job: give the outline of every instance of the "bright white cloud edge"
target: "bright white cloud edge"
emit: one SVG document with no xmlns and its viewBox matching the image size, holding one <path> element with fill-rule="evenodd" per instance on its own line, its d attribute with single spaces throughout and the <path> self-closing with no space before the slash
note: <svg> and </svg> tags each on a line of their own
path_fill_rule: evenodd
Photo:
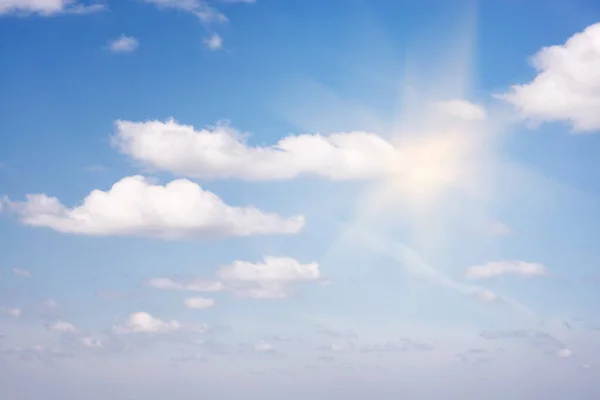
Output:
<svg viewBox="0 0 600 400">
<path fill-rule="evenodd" d="M 152 184 L 144 177 L 139 175 L 124 178 L 114 184 L 108 191 L 94 190 L 86 197 L 81 205 L 69 209 L 56 198 L 41 194 L 28 194 L 25 202 L 13 202 L 5 198 L 4 202 L 10 209 L 18 214 L 23 224 L 36 227 L 45 227 L 64 233 L 99 236 L 133 236 L 152 237 L 168 239 L 189 238 L 207 239 L 225 237 L 238 237 L 273 234 L 295 234 L 304 227 L 304 216 L 282 217 L 276 214 L 263 212 L 253 207 L 233 207 L 226 204 L 215 194 L 186 179 L 175 180 L 165 185 Z"/>
</svg>

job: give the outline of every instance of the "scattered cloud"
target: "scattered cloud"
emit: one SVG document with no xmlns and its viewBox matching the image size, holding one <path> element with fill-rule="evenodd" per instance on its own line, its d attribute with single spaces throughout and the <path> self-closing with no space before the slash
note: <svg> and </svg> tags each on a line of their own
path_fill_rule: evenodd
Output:
<svg viewBox="0 0 600 400">
<path fill-rule="evenodd" d="M 141 0 L 147 3 L 152 4 L 162 9 L 174 9 L 187 12 L 192 14 L 199 18 L 202 22 L 207 24 L 227 22 L 227 17 L 223 14 L 208 4 L 207 1 L 201 0 Z"/>
<path fill-rule="evenodd" d="M 192 309 L 205 309 L 213 307 L 215 304 L 215 300 L 210 298 L 196 297 L 192 297 L 194 298 L 187 298 L 184 302 L 185 306 Z"/>
<path fill-rule="evenodd" d="M 557 356 L 560 358 L 571 358 L 573 355 L 573 351 L 567 348 L 562 348 L 564 349 L 560 349 L 557 353 Z"/>
<path fill-rule="evenodd" d="M 317 134 L 306 134 L 285 137 L 272 146 L 262 147 L 248 146 L 245 135 L 226 124 L 197 130 L 192 126 L 179 124 L 173 118 L 165 121 L 148 121 L 144 122 L 116 121 L 116 133 L 112 137 L 112 144 L 123 154 L 151 169 L 170 172 L 176 175 L 204 179 L 239 179 L 253 181 L 263 181 L 292 179 L 302 175 L 311 175 L 334 180 L 364 179 L 378 177 L 388 172 L 400 156 L 392 145 L 377 135 L 365 132 L 336 133 L 328 136 Z"/>
<path fill-rule="evenodd" d="M 210 292 L 228 290 L 241 297 L 246 297 L 258 299 L 272 299 L 283 298 L 287 296 L 290 285 L 303 282 L 318 281 L 321 276 L 318 263 L 302 264 L 293 258 L 285 257 L 265 257 L 261 262 L 235 261 L 231 264 L 220 267 L 216 272 L 213 280 L 207 280 L 196 277 L 154 278 L 147 280 L 143 283 L 145 286 L 159 289 Z"/>
<path fill-rule="evenodd" d="M 563 357 L 566 355 L 571 354 L 567 347 L 562 341 L 547 333 L 539 331 L 526 329 L 519 329 L 521 330 L 497 331 L 492 331 L 486 330 L 481 332 L 480 336 L 485 339 L 492 340 L 523 340 L 530 344 L 547 352 Z"/>
<path fill-rule="evenodd" d="M 47 329 L 58 332 L 65 333 L 73 333 L 77 331 L 74 325 L 68 322 L 64 321 L 57 321 L 53 322 L 46 325 Z"/>
<path fill-rule="evenodd" d="M 0 312 L 1 311 L 13 317 L 17 318 L 21 316 L 22 314 L 22 310 L 19 308 L 0 308 Z"/>
<path fill-rule="evenodd" d="M 2 0 L 0 3 L 0 16 L 9 14 L 20 15 L 28 15 L 51 16 L 62 14 L 87 14 L 107 10 L 106 6 L 102 3 L 82 2 L 70 0 Z"/>
<path fill-rule="evenodd" d="M 253 207 L 234 207 L 226 205 L 219 197 L 188 180 L 183 179 L 175 180 L 163 186 L 151 184 L 147 179 L 141 176 L 134 176 L 121 179 L 107 191 L 95 190 L 88 195 L 80 206 L 69 208 L 64 205 L 56 198 L 41 194 L 28 194 L 25 202 L 12 202 L 6 198 L 3 203 L 19 215 L 23 224 L 35 227 L 46 227 L 62 233 L 97 236 L 138 236 L 168 239 L 187 238 L 208 238 L 279 234 L 293 234 L 299 232 L 304 225 L 304 218 L 300 216 L 284 218 L 274 214 L 265 213 Z"/>
<path fill-rule="evenodd" d="M 22 347 L 18 346 L 3 352 L 4 354 L 14 356 L 22 360 L 35 360 L 48 363 L 58 358 L 71 358 L 75 355 L 55 348 L 51 349 L 41 346 L 37 345 L 36 346 L 26 347 Z"/>
<path fill-rule="evenodd" d="M 427 343 L 417 342 L 406 338 L 404 338 L 394 342 L 377 343 L 369 344 L 361 347 L 361 352 L 370 353 L 387 353 L 394 352 L 417 351 L 429 351 L 433 349 L 433 347 Z"/>
<path fill-rule="evenodd" d="M 108 48 L 111 52 L 116 53 L 129 53 L 135 51 L 139 46 L 139 42 L 136 38 L 131 36 L 121 35 L 121 36 L 113 40 L 108 44 Z"/>
<path fill-rule="evenodd" d="M 518 275 L 528 277 L 542 276 L 547 275 L 547 269 L 543 264 L 515 260 L 501 261 L 489 262 L 485 264 L 469 267 L 464 276 L 470 279 L 485 279 L 492 278 L 504 275 Z"/>
<path fill-rule="evenodd" d="M 569 38 L 564 44 L 544 47 L 533 56 L 532 61 L 533 66 L 538 72 L 533 80 L 525 84 L 513 85 L 507 93 L 497 96 L 512 104 L 523 117 L 536 122 L 566 121 L 571 124 L 574 132 L 588 132 L 600 129 L 600 76 L 600 47 L 597 43 L 600 39 L 600 23 L 596 23 Z"/>
<path fill-rule="evenodd" d="M 207 48 L 213 51 L 219 50 L 222 49 L 223 45 L 223 39 L 219 34 L 215 33 L 212 34 L 204 39 L 204 43 Z"/>
<path fill-rule="evenodd" d="M 32 277 L 32 273 L 30 271 L 23 269 L 17 268 L 13 268 L 12 271 L 13 275 L 26 278 L 30 278 Z"/>
<path fill-rule="evenodd" d="M 143 282 L 144 286 L 150 287 L 158 289 L 187 291 L 210 292 L 216 292 L 224 289 L 223 283 L 216 281 L 208 281 L 194 277 L 175 277 L 173 278 L 155 278 L 149 279 Z"/>
<path fill-rule="evenodd" d="M 447 115 L 465 120 L 484 120 L 487 114 L 485 108 L 479 105 L 477 105 L 465 100 L 449 100 L 435 103 L 436 108 L 442 113 Z"/>
<path fill-rule="evenodd" d="M 261 341 L 254 346 L 254 350 L 255 352 L 264 353 L 269 353 L 274 352 L 274 348 L 270 343 L 263 341 Z"/>
<path fill-rule="evenodd" d="M 156 318 L 145 312 L 137 312 L 130 315 L 122 324 L 113 326 L 113 332 L 120 335 L 139 333 L 166 333 L 179 330 L 181 327 L 181 323 L 176 320 L 166 321 Z"/>
</svg>

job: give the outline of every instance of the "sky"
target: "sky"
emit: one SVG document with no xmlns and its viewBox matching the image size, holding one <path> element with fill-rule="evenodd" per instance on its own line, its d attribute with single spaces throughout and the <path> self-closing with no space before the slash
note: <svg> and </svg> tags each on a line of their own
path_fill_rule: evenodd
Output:
<svg viewBox="0 0 600 400">
<path fill-rule="evenodd" d="M 600 358 L 600 254 L 597 250 L 600 211 L 600 4 L 592 0 L 471 0 L 441 1 L 327 0 L 0 0 L 0 394 L 7 399 L 121 400 L 208 399 L 424 399 L 598 399 Z"/>
</svg>

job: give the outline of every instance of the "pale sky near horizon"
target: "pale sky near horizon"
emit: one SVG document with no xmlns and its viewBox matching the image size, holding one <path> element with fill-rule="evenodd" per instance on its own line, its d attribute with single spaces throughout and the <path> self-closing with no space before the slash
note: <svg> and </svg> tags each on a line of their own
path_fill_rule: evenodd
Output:
<svg viewBox="0 0 600 400">
<path fill-rule="evenodd" d="M 0 398 L 25 400 L 174 399 L 362 399 L 367 396 L 382 399 L 597 399 L 600 394 L 600 320 L 597 309 L 600 297 L 600 5 L 591 0 L 461 0 L 454 1 L 314 0 L 0 0 Z"/>
</svg>

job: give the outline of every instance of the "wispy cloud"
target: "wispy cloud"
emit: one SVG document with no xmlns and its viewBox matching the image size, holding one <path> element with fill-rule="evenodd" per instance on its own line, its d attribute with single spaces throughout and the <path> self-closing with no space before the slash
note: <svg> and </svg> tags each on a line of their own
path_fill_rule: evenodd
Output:
<svg viewBox="0 0 600 400">
<path fill-rule="evenodd" d="M 13 275 L 25 278 L 30 278 L 33 276 L 31 272 L 27 270 L 18 268 L 13 268 L 12 271 Z"/>
<path fill-rule="evenodd" d="M 103 11 L 107 9 L 105 3 L 95 2 L 88 2 L 68 0 L 2 0 L 0 3 L 0 15 L 14 14 L 17 15 L 28 15 L 51 16 L 62 14 L 86 14 Z"/>
<path fill-rule="evenodd" d="M 535 277 L 544 276 L 548 274 L 547 268 L 543 264 L 522 261 L 518 260 L 510 260 L 506 261 L 501 261 L 489 262 L 485 264 L 473 266 L 468 268 L 464 276 L 470 279 L 486 279 L 498 277 L 504 275 L 518 275 L 524 277 Z"/>
<path fill-rule="evenodd" d="M 223 45 L 223 41 L 222 37 L 218 34 L 214 33 L 204 39 L 204 43 L 207 48 L 213 51 L 219 50 L 222 49 Z"/>
</svg>

